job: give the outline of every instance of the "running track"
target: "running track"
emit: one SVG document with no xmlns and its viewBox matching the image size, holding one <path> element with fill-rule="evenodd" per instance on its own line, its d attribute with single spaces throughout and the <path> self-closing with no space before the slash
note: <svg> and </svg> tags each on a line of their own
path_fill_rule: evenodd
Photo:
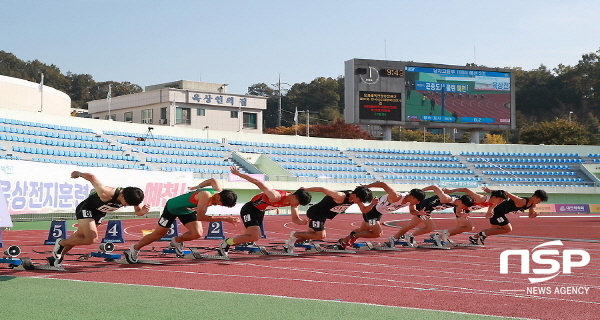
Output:
<svg viewBox="0 0 600 320">
<path fill-rule="evenodd" d="M 232 261 L 189 260 L 158 256 L 150 252 L 144 252 L 142 258 L 160 260 L 164 265 L 120 265 L 102 262 L 98 259 L 81 262 L 70 256 L 63 264 L 68 272 L 30 271 L 17 271 L 0 266 L 0 275 L 54 278 L 101 282 L 134 284 L 216 291 L 271 295 L 326 300 L 333 300 L 490 315 L 545 319 L 589 319 L 598 317 L 600 306 L 600 215 L 578 215 L 569 217 L 540 217 L 533 219 L 510 216 L 514 231 L 508 236 L 489 237 L 485 248 L 458 248 L 450 250 L 420 249 L 409 249 L 399 252 L 377 251 L 359 251 L 355 254 L 303 253 L 296 257 L 258 256 L 232 252 Z M 536 245 L 555 239 L 563 239 L 564 249 L 580 249 L 588 252 L 592 260 L 587 266 L 573 269 L 572 274 L 561 274 L 551 280 L 533 285 L 526 279 L 533 275 L 522 275 L 516 257 L 512 258 L 508 274 L 499 274 L 499 256 L 504 249 L 519 249 L 532 250 Z M 20 245 L 23 251 L 22 257 L 41 259 L 48 254 L 35 254 L 33 250 L 50 250 L 51 246 L 40 245 L 47 237 L 48 231 L 3 231 L 4 245 Z M 268 238 L 260 240 L 259 244 L 281 242 L 288 237 L 290 231 L 305 229 L 289 222 L 289 216 L 266 216 L 265 227 Z M 338 239 L 360 223 L 360 215 L 338 215 L 335 220 L 327 222 L 328 241 Z M 126 244 L 117 244 L 117 249 L 124 249 L 141 237 L 141 230 L 153 229 L 156 221 L 152 219 L 124 220 Z M 533 287 L 588 287 L 587 294 L 528 294 L 525 289 Z M 435 215 L 437 230 L 454 226 L 454 220 L 447 215 Z M 185 244 L 189 246 L 216 246 L 218 240 L 198 240 Z M 389 214 L 383 217 L 386 222 L 397 221 L 401 222 L 409 216 Z M 227 236 L 243 231 L 241 226 L 226 225 Z M 487 227 L 487 219 L 475 218 L 476 231 Z M 83 253 L 93 251 L 98 245 L 92 245 L 71 251 Z M 397 229 L 384 226 L 384 237 L 391 235 Z M 531 268 L 546 268 L 550 265 L 537 265 L 532 262 Z M 461 235 L 454 239 L 466 241 L 467 236 Z M 166 246 L 166 242 L 155 243 L 157 248 Z M 102 226 L 99 234 L 104 235 L 105 230 Z"/>
</svg>

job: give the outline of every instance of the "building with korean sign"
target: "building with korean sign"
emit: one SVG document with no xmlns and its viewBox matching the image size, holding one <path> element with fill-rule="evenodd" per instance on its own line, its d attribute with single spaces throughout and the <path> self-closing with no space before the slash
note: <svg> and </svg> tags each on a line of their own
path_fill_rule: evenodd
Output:
<svg viewBox="0 0 600 320">
<path fill-rule="evenodd" d="M 221 84 L 187 81 L 181 80 L 179 81 L 146 87 L 145 92 L 88 102 L 89 112 L 96 119 L 111 119 L 115 121 L 170 126 L 227 131 L 262 132 L 262 113 L 266 108 L 266 98 L 257 96 L 234 94 L 227 93 L 227 84 Z"/>
</svg>

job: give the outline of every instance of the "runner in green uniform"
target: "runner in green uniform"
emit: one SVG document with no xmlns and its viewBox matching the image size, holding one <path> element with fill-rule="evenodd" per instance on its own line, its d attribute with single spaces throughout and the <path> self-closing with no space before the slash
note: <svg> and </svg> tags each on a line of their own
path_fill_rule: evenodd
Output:
<svg viewBox="0 0 600 320">
<path fill-rule="evenodd" d="M 234 207 L 237 200 L 237 196 L 232 190 L 223 190 L 219 181 L 213 178 L 201 182 L 197 187 L 189 188 L 196 190 L 168 200 L 161 216 L 158 221 L 158 225 L 155 230 L 138 241 L 138 243 L 131 245 L 130 250 L 125 252 L 125 256 L 129 263 L 133 263 L 137 262 L 138 253 L 143 247 L 160 239 L 166 235 L 175 219 L 179 219 L 188 231 L 177 237 L 173 237 L 170 246 L 175 249 L 176 253 L 182 254 L 184 246 L 183 242 L 198 239 L 202 236 L 203 232 L 201 221 L 213 222 L 216 221 L 225 221 L 234 224 L 240 222 L 239 218 L 231 216 L 212 216 L 206 215 L 209 206 L 218 205 L 229 207 Z"/>
</svg>

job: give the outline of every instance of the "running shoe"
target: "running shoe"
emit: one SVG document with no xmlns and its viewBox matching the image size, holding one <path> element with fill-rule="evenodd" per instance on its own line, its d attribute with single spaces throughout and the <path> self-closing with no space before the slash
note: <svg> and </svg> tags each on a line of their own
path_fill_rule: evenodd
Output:
<svg viewBox="0 0 600 320">
<path fill-rule="evenodd" d="M 445 229 L 447 230 L 443 230 L 441 234 L 440 234 L 442 241 L 448 242 L 450 240 L 448 239 L 450 235 L 449 232 L 449 230 Z"/>
<path fill-rule="evenodd" d="M 354 247 L 354 243 L 356 242 L 358 238 L 354 237 L 351 237 L 348 242 L 350 246 L 350 247 Z"/>
<path fill-rule="evenodd" d="M 469 240 L 472 245 L 478 245 L 478 243 L 479 239 L 472 237 L 474 236 L 469 236 Z"/>
<path fill-rule="evenodd" d="M 295 243 L 295 239 L 293 243 L 289 240 L 290 239 L 286 240 L 283 246 L 284 252 L 289 253 L 293 253 L 294 251 Z"/>
<path fill-rule="evenodd" d="M 443 244 L 441 237 L 439 233 L 436 233 L 432 235 L 432 238 L 435 242 L 436 246 L 440 247 L 444 245 Z"/>
<path fill-rule="evenodd" d="M 133 243 L 130 247 L 130 249 L 124 252 L 124 255 L 128 263 L 137 263 L 138 259 L 138 255 L 139 251 L 134 249 L 134 245 Z"/>
<path fill-rule="evenodd" d="M 60 241 L 63 239 L 56 239 L 56 241 L 52 251 L 52 254 L 53 258 L 58 259 L 62 257 L 62 252 L 64 248 L 61 244 L 60 246 Z"/>
<path fill-rule="evenodd" d="M 484 244 L 484 242 L 487 237 L 485 234 L 484 236 L 482 232 L 480 232 L 479 235 L 479 240 L 483 246 Z"/>
<path fill-rule="evenodd" d="M 177 242 L 176 241 L 174 236 L 172 239 L 171 237 L 170 247 L 174 249 L 177 255 L 183 255 L 184 245 L 184 244 L 182 241 L 181 243 Z"/>
<path fill-rule="evenodd" d="M 391 237 L 388 237 L 388 246 L 392 248 L 395 247 L 397 239 L 396 240 L 393 236 L 389 236 Z"/>
<path fill-rule="evenodd" d="M 226 243 L 227 238 L 224 241 L 220 243 L 216 250 L 220 256 L 228 256 L 228 252 L 230 247 L 230 245 Z"/>
<path fill-rule="evenodd" d="M 295 237 L 295 231 L 292 231 L 289 236 L 288 240 L 290 243 L 295 244 L 295 243 L 297 239 L 297 237 Z"/>
<path fill-rule="evenodd" d="M 340 245 L 342 249 L 346 249 L 346 248 L 350 247 L 350 243 L 349 242 L 345 242 L 343 237 L 338 240 L 339 247 Z"/>
<path fill-rule="evenodd" d="M 412 234 L 409 234 L 405 235 L 405 240 L 409 246 L 414 247 L 416 247 L 418 245 L 415 240 L 414 236 Z"/>
</svg>

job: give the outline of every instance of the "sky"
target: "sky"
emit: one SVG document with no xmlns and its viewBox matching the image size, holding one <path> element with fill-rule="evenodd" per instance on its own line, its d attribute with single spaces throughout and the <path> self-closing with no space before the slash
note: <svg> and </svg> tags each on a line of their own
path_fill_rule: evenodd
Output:
<svg viewBox="0 0 600 320">
<path fill-rule="evenodd" d="M 450 0 L 390 1 L 321 0 L 286 1 L 196 0 L 131 1 L 123 0 L 22 0 L 16 1 L 0 0 L 0 50 L 12 53 L 24 61 L 38 60 L 43 63 L 57 66 L 62 73 L 89 74 L 98 82 L 108 81 L 131 82 L 142 87 L 179 80 L 199 81 L 229 84 L 228 93 L 245 94 L 249 86 L 259 83 L 276 84 L 280 75 L 284 89 L 296 83 L 309 83 L 317 77 L 338 77 L 344 74 L 344 61 L 355 58 L 433 63 L 463 66 L 467 63 L 496 67 L 519 67 L 529 71 L 543 65 L 551 69 L 559 65 L 576 65 L 583 54 L 600 50 L 600 1 L 511 0 L 493 1 Z"/>
</svg>

